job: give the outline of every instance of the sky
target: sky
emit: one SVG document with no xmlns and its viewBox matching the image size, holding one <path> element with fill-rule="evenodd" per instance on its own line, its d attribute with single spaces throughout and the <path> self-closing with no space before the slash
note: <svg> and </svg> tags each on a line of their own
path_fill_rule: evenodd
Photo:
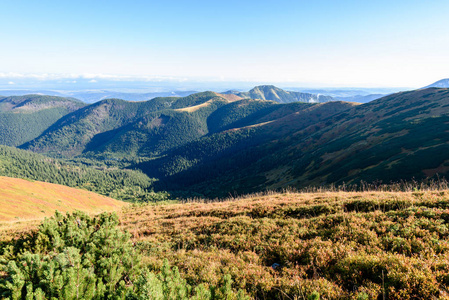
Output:
<svg viewBox="0 0 449 300">
<path fill-rule="evenodd" d="M 135 80 L 185 82 L 254 82 L 313 87 L 333 86 L 368 87 L 421 87 L 449 76 L 449 17 L 449 0 L 426 1 L 404 0 L 386 1 L 310 0 L 306 1 L 264 0 L 219 0 L 113 1 L 64 1 L 0 0 L 0 46 L 0 84 L 8 84 L 13 88 L 16 82 L 30 77 L 42 81 L 61 78 L 72 80 L 75 85 L 78 78 L 87 79 L 93 84 L 103 78 L 125 81 Z"/>
</svg>

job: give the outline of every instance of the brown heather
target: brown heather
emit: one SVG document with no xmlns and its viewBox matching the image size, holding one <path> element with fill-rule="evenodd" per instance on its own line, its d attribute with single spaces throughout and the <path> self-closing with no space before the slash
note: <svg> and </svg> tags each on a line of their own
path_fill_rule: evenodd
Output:
<svg viewBox="0 0 449 300">
<path fill-rule="evenodd" d="M 191 283 L 217 283 L 223 274 L 230 273 L 237 287 L 246 289 L 254 297 L 260 299 L 305 299 L 314 292 L 318 292 L 322 299 L 354 299 L 366 297 L 373 299 L 385 297 L 389 299 L 444 298 L 449 280 L 449 240 L 448 236 L 449 208 L 449 191 L 426 191 L 422 192 L 340 192 L 272 194 L 255 196 L 223 202 L 144 206 L 129 208 L 122 213 L 122 227 L 132 233 L 135 240 L 145 252 L 145 263 L 156 269 L 160 267 L 163 258 L 167 258 L 172 265 L 178 266 L 182 275 Z M 271 266 L 276 262 L 282 266 L 274 270 Z"/>
<path fill-rule="evenodd" d="M 164 259 L 168 259 L 171 265 L 178 267 L 182 276 L 192 285 L 203 283 L 216 285 L 225 274 L 231 274 L 235 288 L 244 288 L 254 299 L 317 299 L 310 296 L 319 294 L 320 299 L 403 299 L 447 299 L 449 280 L 449 190 L 431 191 L 387 192 L 334 192 L 292 193 L 256 195 L 222 202 L 193 202 L 182 204 L 140 205 L 124 208 L 120 215 L 122 228 L 130 232 L 136 244 L 144 253 L 143 264 L 154 270 L 159 270 Z M 275 263 L 281 266 L 275 269 L 271 266 Z M 14 234 L 11 227 L 7 235 Z"/>
</svg>

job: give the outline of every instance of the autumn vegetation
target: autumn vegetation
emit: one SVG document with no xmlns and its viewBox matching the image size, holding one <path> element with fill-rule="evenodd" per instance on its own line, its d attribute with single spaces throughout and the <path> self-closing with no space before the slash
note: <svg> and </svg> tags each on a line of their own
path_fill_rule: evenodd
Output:
<svg viewBox="0 0 449 300">
<path fill-rule="evenodd" d="M 188 286 L 186 294 L 164 299 L 183 299 L 187 297 L 197 297 L 199 289 L 211 297 L 216 290 L 227 286 L 234 297 L 247 295 L 256 299 L 379 299 L 445 299 L 448 295 L 447 289 L 449 282 L 449 241 L 448 237 L 449 207 L 449 192 L 445 190 L 416 190 L 406 192 L 389 192 L 383 191 L 361 192 L 269 193 L 216 202 L 192 200 L 185 203 L 136 204 L 121 211 L 118 218 L 104 216 L 100 218 L 113 218 L 133 247 L 133 255 L 139 255 L 140 267 L 147 272 L 122 283 L 118 280 L 115 288 L 125 287 L 137 292 L 140 276 L 154 276 L 162 280 L 164 269 L 176 270 L 173 276 Z M 21 228 L 15 233 L 9 230 L 10 241 L 3 237 L 6 250 L 20 242 L 24 243 L 11 236 L 31 234 Z M 27 247 L 15 254 L 14 260 L 19 262 L 26 251 L 32 252 L 32 246 Z M 35 240 L 40 233 L 33 233 L 25 239 Z M 5 281 L 11 274 L 7 268 L 3 276 Z M 53 249 L 55 257 L 62 252 Z M 41 225 L 39 232 L 47 225 Z"/>
</svg>

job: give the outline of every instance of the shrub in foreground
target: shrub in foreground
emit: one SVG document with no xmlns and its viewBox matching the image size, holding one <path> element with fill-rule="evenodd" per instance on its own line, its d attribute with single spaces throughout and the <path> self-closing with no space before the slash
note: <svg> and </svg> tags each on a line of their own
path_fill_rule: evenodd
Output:
<svg viewBox="0 0 449 300">
<path fill-rule="evenodd" d="M 140 255 L 131 243 L 129 234 L 116 228 L 119 222 L 117 215 L 105 213 L 93 218 L 82 212 L 64 215 L 57 213 L 52 219 L 46 219 L 36 232 L 15 241 L 3 249 L 0 258 L 0 276 L 0 297 L 6 299 L 245 299 L 243 292 L 234 293 L 230 286 L 231 278 L 226 276 L 221 287 L 207 286 L 201 285 L 193 288 L 182 279 L 176 267 L 171 268 L 165 260 L 160 274 L 153 273 L 140 266 Z"/>
</svg>

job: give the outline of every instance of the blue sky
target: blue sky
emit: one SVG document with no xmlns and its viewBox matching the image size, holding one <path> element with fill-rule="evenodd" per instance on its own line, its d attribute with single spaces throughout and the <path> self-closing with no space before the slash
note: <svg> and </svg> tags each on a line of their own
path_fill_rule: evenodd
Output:
<svg viewBox="0 0 449 300">
<path fill-rule="evenodd" d="M 304 86 L 392 86 L 419 87 L 449 76 L 449 17 L 449 1 L 382 1 L 287 1 L 281 0 L 235 1 L 21 1 L 1 0 L 0 37 L 0 77 L 11 81 L 22 76 L 64 77 L 113 78 L 173 78 L 177 80 L 244 81 L 271 83 L 288 83 Z"/>
</svg>

